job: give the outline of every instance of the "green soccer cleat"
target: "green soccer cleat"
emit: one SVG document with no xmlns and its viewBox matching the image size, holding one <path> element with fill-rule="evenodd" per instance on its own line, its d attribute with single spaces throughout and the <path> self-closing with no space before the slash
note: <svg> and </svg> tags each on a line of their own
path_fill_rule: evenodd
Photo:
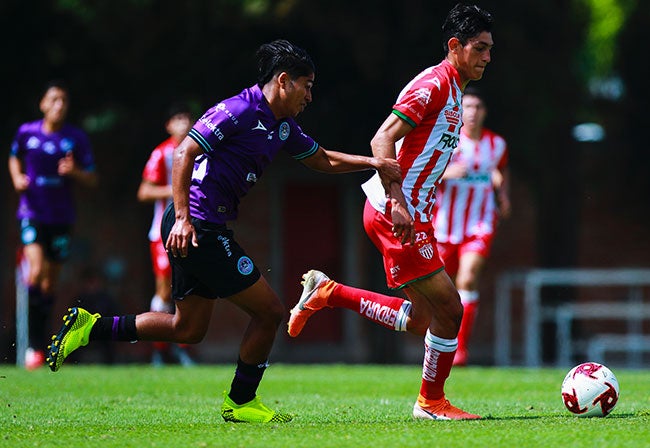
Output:
<svg viewBox="0 0 650 448">
<path fill-rule="evenodd" d="M 234 403 L 226 393 L 221 409 L 221 414 L 224 420 L 228 422 L 245 423 L 285 423 L 293 420 L 293 415 L 286 413 L 282 413 L 271 410 L 261 402 L 260 397 L 257 396 L 252 400 L 241 405 Z"/>
<path fill-rule="evenodd" d="M 70 355 L 75 350 L 80 347 L 88 344 L 90 331 L 95 323 L 101 316 L 97 314 L 92 315 L 84 309 L 76 307 L 68 309 L 68 313 L 63 318 L 64 323 L 60 330 L 57 334 L 52 336 L 52 344 L 48 346 L 48 355 L 46 361 L 53 372 L 58 371 L 66 357 Z"/>
</svg>

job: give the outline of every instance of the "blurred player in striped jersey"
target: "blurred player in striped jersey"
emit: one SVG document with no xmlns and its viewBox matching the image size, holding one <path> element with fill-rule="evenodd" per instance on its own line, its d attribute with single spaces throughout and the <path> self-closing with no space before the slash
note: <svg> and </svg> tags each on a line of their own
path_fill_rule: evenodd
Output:
<svg viewBox="0 0 650 448">
<path fill-rule="evenodd" d="M 479 297 L 479 278 L 490 252 L 498 218 L 507 218 L 510 214 L 508 151 L 504 138 L 483 126 L 487 113 L 486 104 L 480 92 L 475 88 L 469 87 L 464 91 L 462 100 L 463 122 L 459 143 L 444 174 L 436 195 L 434 210 L 434 229 L 440 255 L 445 264 L 445 270 L 455 280 L 464 310 L 462 321 L 458 336 L 458 346 L 453 365 L 466 365 L 468 356 L 467 346 L 478 309 Z"/>
<path fill-rule="evenodd" d="M 148 235 L 150 242 L 150 249 L 155 280 L 155 292 L 150 304 L 150 311 L 160 312 L 175 313 L 175 306 L 171 292 L 171 267 L 161 234 L 161 226 L 163 213 L 172 200 L 172 160 L 173 152 L 192 127 L 191 114 L 189 107 L 184 104 L 178 103 L 170 106 L 165 124 L 165 129 L 169 136 L 152 151 L 143 171 L 142 180 L 137 193 L 138 200 L 144 202 L 154 202 L 154 214 Z M 156 366 L 164 365 L 165 355 L 169 350 L 182 366 L 192 366 L 194 362 L 188 352 L 186 344 L 171 344 L 167 342 L 153 341 L 152 365 Z"/>
</svg>

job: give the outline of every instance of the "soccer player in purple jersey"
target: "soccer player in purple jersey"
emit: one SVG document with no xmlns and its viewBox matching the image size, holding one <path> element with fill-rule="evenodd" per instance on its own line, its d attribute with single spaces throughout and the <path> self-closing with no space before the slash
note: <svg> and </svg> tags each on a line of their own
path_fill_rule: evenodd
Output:
<svg viewBox="0 0 650 448">
<path fill-rule="evenodd" d="M 97 182 L 93 156 L 88 138 L 82 130 L 65 123 L 69 102 L 68 89 L 62 82 L 51 82 L 47 86 L 39 104 L 44 118 L 20 126 L 12 143 L 9 159 L 9 170 L 15 191 L 20 194 L 17 215 L 23 248 L 23 256 L 28 266 L 27 284 L 29 299 L 29 343 L 25 358 L 25 367 L 30 370 L 40 367 L 46 361 L 42 348 L 46 341 L 46 330 L 53 305 L 58 277 L 63 262 L 68 258 L 72 227 L 75 221 L 75 212 L 72 186 L 74 182 L 93 187 Z"/>
<path fill-rule="evenodd" d="M 172 266 L 172 294 L 176 302 L 176 314 L 150 312 L 137 315 L 102 317 L 79 308 L 71 308 L 59 333 L 53 337 L 48 359 L 51 370 L 56 371 L 71 352 L 93 340 L 158 340 L 181 343 L 199 343 L 206 333 L 216 299 L 225 299 L 239 307 L 251 317 L 242 341 L 235 376 L 221 408 L 223 420 L 237 422 L 288 422 L 292 415 L 271 410 L 261 402 L 256 392 L 268 363 L 268 359 L 279 325 L 286 313 L 284 306 L 255 265 L 235 239 L 226 222 L 236 220 L 239 201 L 257 181 L 281 149 L 311 169 L 328 173 L 338 173 L 376 169 L 386 184 L 401 182 L 401 171 L 395 159 L 353 155 L 327 150 L 303 132 L 294 119 L 311 101 L 315 70 L 312 60 L 304 50 L 284 40 L 277 40 L 261 46 L 258 51 L 258 83 L 235 96 L 219 102 L 202 116 L 174 152 L 172 184 L 173 202 L 167 209 L 162 224 L 162 231 Z"/>
</svg>

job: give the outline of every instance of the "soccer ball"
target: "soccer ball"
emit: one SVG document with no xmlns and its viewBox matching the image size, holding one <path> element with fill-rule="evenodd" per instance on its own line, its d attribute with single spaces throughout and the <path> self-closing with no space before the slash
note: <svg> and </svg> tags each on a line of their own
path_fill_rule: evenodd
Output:
<svg viewBox="0 0 650 448">
<path fill-rule="evenodd" d="M 565 407 L 572 413 L 580 417 L 605 417 L 613 410 L 617 403 L 619 396 L 619 384 L 613 372 L 604 365 L 593 362 L 588 362 L 577 365 L 568 372 L 563 381 L 561 391 Z"/>
</svg>

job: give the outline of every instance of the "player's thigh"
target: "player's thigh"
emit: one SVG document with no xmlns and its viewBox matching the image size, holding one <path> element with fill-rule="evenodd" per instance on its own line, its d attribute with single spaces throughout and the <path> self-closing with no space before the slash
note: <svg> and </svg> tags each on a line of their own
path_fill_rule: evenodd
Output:
<svg viewBox="0 0 650 448">
<path fill-rule="evenodd" d="M 472 283 L 478 281 L 478 278 L 485 265 L 485 257 L 476 252 L 466 252 L 459 258 L 459 267 L 457 277 L 457 283 L 462 282 L 470 282 Z"/>
<path fill-rule="evenodd" d="M 45 258 L 45 254 L 43 246 L 39 243 L 33 242 L 35 243 L 28 244 L 23 247 L 23 254 L 28 263 L 29 269 L 29 282 L 34 283 L 42 274 L 44 268 Z"/>
<path fill-rule="evenodd" d="M 256 283 L 244 290 L 228 297 L 226 299 L 246 312 L 251 316 L 268 318 L 275 321 L 281 319 L 285 311 L 284 306 L 277 295 L 270 286 L 264 277 L 261 275 Z"/>
</svg>

